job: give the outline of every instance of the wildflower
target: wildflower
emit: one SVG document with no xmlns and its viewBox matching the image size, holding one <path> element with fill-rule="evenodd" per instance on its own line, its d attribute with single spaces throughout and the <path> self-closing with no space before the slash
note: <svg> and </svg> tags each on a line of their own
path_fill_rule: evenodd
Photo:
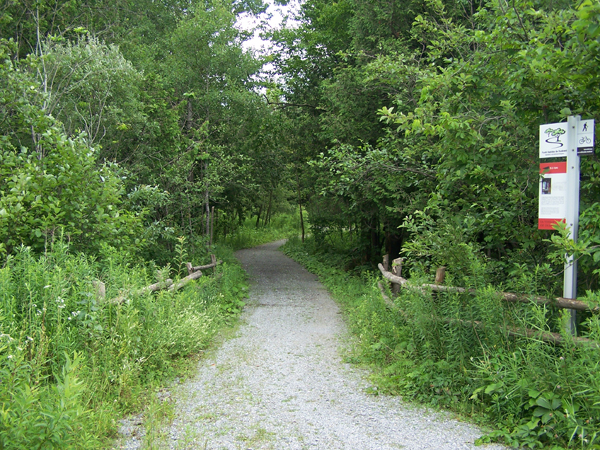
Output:
<svg viewBox="0 0 600 450">
<path fill-rule="evenodd" d="M 47 285 L 43 287 L 45 288 L 43 289 L 47 289 L 51 287 L 51 285 Z"/>
<path fill-rule="evenodd" d="M 8 355 L 8 359 L 12 359 L 14 356 L 15 355 Z"/>
</svg>

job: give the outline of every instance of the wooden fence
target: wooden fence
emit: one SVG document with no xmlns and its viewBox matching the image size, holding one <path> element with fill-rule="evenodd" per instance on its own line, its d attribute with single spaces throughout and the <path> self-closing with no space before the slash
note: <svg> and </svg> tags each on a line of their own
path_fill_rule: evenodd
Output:
<svg viewBox="0 0 600 450">
<path fill-rule="evenodd" d="M 190 282 L 203 276 L 202 270 L 213 268 L 222 263 L 222 260 L 217 260 L 215 255 L 211 254 L 211 263 L 206 265 L 198 266 L 194 266 L 190 263 L 185 263 L 189 274 L 175 283 L 170 278 L 142 288 L 132 292 L 124 293 L 115 298 L 108 300 L 108 302 L 117 304 L 125 302 L 130 295 L 142 295 L 148 292 L 153 292 L 163 290 L 178 290 Z M 96 290 L 96 296 L 99 301 L 105 301 L 106 293 L 106 288 L 104 283 L 100 281 L 95 281 L 94 283 Z"/>
<path fill-rule="evenodd" d="M 405 258 L 400 258 L 393 260 L 391 272 L 389 266 L 389 259 L 387 254 L 378 266 L 384 278 L 392 283 L 392 294 L 397 294 L 402 287 L 421 291 L 468 293 L 476 296 L 477 291 L 473 289 L 466 289 L 461 287 L 443 286 L 446 267 L 441 267 L 436 270 L 435 284 L 412 285 L 409 281 L 401 276 L 402 266 Z M 511 302 L 533 303 L 581 311 L 600 312 L 599 305 L 589 305 L 585 302 L 573 299 L 569 299 L 560 297 L 552 298 L 503 292 L 498 292 L 499 298 L 504 301 Z M 558 333 L 513 327 L 506 330 L 510 336 L 525 336 L 538 338 L 546 342 L 557 343 L 564 343 L 564 337 Z M 476 321 L 472 321 L 444 318 L 438 320 L 450 323 L 457 323 L 477 327 L 483 327 L 483 323 Z M 573 340 L 579 345 L 586 345 L 600 347 L 599 343 L 588 338 L 574 337 Z M 399 310 L 385 293 L 382 284 L 379 285 L 384 299 L 389 306 L 396 309 L 404 315 L 403 311 Z"/>
</svg>

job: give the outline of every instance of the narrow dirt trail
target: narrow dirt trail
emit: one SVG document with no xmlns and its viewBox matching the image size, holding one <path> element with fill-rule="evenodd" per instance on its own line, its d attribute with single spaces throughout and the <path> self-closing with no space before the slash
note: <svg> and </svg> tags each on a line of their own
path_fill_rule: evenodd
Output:
<svg viewBox="0 0 600 450">
<path fill-rule="evenodd" d="M 447 415 L 432 412 L 404 404 L 399 398 L 366 394 L 365 373 L 341 361 L 338 350 L 347 341 L 348 336 L 337 306 L 314 276 L 277 250 L 282 241 L 238 252 L 237 256 L 250 275 L 252 282 L 249 301 L 242 318 L 242 324 L 234 337 L 227 340 L 209 357 L 200 362 L 197 377 L 173 389 L 176 417 L 169 429 L 165 449 L 291 449 L 381 450 L 390 449 L 445 449 L 450 450 L 475 448 L 473 441 L 482 434 L 476 427 L 450 419 Z M 497 449 L 501 446 L 486 446 Z"/>
</svg>

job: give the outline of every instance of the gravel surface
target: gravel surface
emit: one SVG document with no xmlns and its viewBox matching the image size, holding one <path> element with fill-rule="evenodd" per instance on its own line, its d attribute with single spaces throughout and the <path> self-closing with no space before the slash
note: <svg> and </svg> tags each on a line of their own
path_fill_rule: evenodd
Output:
<svg viewBox="0 0 600 450">
<path fill-rule="evenodd" d="M 159 448 L 182 449 L 256 449 L 375 450 L 398 449 L 475 449 L 473 441 L 483 433 L 474 426 L 452 419 L 450 415 L 408 405 L 397 397 L 367 395 L 368 383 L 365 379 L 365 372 L 343 362 L 339 355 L 339 348 L 348 343 L 349 337 L 337 306 L 317 278 L 277 250 L 283 241 L 237 252 L 238 258 L 250 275 L 252 282 L 248 304 L 242 317 L 242 323 L 235 336 L 227 340 L 212 355 L 200 362 L 197 377 L 170 389 L 170 399 L 174 402 L 176 418 L 167 430 L 167 438 Z M 140 430 L 133 418 L 123 423 L 122 432 L 126 437 L 121 448 L 133 449 L 140 448 Z M 497 445 L 487 445 L 486 449 L 503 449 Z"/>
</svg>

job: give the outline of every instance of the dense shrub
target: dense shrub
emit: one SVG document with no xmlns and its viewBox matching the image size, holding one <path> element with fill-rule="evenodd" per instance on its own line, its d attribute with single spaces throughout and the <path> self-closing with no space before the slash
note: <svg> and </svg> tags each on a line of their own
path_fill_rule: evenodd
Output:
<svg viewBox="0 0 600 450">
<path fill-rule="evenodd" d="M 10 253 L 21 244 L 30 246 L 36 251 L 43 251 L 57 236 L 64 235 L 76 249 L 97 252 L 103 243 L 130 251 L 140 245 L 142 211 L 135 213 L 122 208 L 123 186 L 123 175 L 115 164 L 98 164 L 94 149 L 90 147 L 83 135 L 72 137 L 66 135 L 61 124 L 45 110 L 46 99 L 37 81 L 10 59 L 9 45 L 4 41 L 0 41 L 0 157 L 0 253 Z"/>
</svg>

